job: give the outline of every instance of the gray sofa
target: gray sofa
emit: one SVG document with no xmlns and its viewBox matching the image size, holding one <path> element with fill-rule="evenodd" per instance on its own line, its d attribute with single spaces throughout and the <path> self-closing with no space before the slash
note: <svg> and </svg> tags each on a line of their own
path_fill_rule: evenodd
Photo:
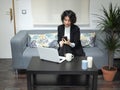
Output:
<svg viewBox="0 0 120 90">
<path fill-rule="evenodd" d="M 42 34 L 47 33 L 58 32 L 55 30 L 22 30 L 16 34 L 11 40 L 11 44 L 12 60 L 12 66 L 14 70 L 17 70 L 26 69 L 29 64 L 30 60 L 31 60 L 32 56 L 38 56 L 38 53 L 37 48 L 31 48 L 27 46 L 29 42 L 28 38 L 29 38 L 28 34 Z M 96 32 L 95 45 L 95 47 L 87 48 L 83 48 L 86 54 L 86 56 L 93 56 L 94 62 L 98 69 L 100 69 L 102 66 L 107 65 L 108 60 L 107 58 L 107 54 L 100 41 L 99 42 L 99 38 L 100 38 L 103 36 L 97 33 L 99 31 L 93 30 L 81 30 L 81 34 L 82 33 Z"/>
</svg>

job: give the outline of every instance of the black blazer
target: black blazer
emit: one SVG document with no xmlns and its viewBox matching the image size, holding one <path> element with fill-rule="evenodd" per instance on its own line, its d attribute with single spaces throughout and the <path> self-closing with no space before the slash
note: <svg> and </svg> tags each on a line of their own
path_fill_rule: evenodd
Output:
<svg viewBox="0 0 120 90">
<path fill-rule="evenodd" d="M 85 56 L 85 54 L 82 47 L 80 39 L 80 28 L 79 27 L 75 25 L 71 25 L 70 30 L 70 42 L 76 43 L 75 44 L 75 46 L 76 47 L 72 48 L 72 53 L 76 56 Z M 59 43 L 64 35 L 65 30 L 65 26 L 63 24 L 59 26 L 58 27 L 58 43 Z"/>
</svg>

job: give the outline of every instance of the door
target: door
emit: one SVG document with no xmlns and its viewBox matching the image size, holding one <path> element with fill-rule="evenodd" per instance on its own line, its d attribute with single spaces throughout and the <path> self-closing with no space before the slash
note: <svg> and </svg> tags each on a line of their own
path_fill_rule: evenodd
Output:
<svg viewBox="0 0 120 90">
<path fill-rule="evenodd" d="M 11 51 L 10 40 L 14 35 L 14 27 L 12 13 L 13 15 L 12 4 L 12 0 L 0 0 L 0 58 L 11 58 L 12 56 L 11 55 Z"/>
</svg>

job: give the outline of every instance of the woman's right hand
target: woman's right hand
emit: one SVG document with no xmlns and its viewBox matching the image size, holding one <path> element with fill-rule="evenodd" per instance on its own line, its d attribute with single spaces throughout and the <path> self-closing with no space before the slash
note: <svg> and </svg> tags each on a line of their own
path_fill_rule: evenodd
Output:
<svg viewBox="0 0 120 90">
<path fill-rule="evenodd" d="M 61 48 L 63 46 L 64 42 L 63 40 L 59 42 Z"/>
</svg>

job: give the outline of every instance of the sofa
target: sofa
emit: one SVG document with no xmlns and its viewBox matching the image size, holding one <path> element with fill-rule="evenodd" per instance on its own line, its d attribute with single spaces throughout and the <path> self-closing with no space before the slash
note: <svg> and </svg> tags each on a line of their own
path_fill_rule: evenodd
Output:
<svg viewBox="0 0 120 90">
<path fill-rule="evenodd" d="M 39 54 L 37 48 L 38 47 L 30 47 L 29 44 L 30 40 L 30 36 L 28 35 L 33 34 L 40 34 L 53 33 L 57 33 L 57 30 L 23 30 L 19 31 L 14 37 L 12 37 L 11 41 L 11 45 L 12 61 L 12 66 L 14 70 L 18 70 L 27 69 L 28 66 L 30 62 L 32 57 L 35 56 L 39 56 Z M 83 46 L 83 48 L 85 52 L 86 56 L 92 56 L 93 58 L 93 60 L 95 64 L 98 69 L 101 69 L 102 66 L 107 65 L 108 59 L 106 50 L 105 50 L 103 45 L 101 43 L 99 39 L 101 39 L 103 36 L 96 30 L 81 30 L 81 34 L 84 33 L 93 33 L 94 31 L 95 35 L 94 42 L 95 45 L 91 47 L 87 47 Z"/>
</svg>

